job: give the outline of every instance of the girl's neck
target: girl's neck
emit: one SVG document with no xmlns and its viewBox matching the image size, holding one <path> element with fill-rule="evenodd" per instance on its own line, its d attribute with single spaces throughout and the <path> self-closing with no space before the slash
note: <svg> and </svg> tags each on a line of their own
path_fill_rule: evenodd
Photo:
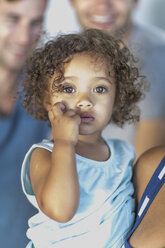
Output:
<svg viewBox="0 0 165 248">
<path fill-rule="evenodd" d="M 76 146 L 76 153 L 86 158 L 87 158 L 98 161 L 105 161 L 110 157 L 110 153 L 108 145 L 105 143 L 104 139 L 100 136 L 97 137 L 96 135 L 94 138 L 92 134 L 90 138 L 87 134 L 84 138 L 84 136 L 79 137 L 79 140 Z"/>
<path fill-rule="evenodd" d="M 90 145 L 101 142 L 102 140 L 101 132 L 97 132 L 97 133 L 87 135 L 83 135 L 79 134 L 78 141 L 78 142 L 82 143 L 80 142 L 87 144 L 89 143 Z"/>
</svg>

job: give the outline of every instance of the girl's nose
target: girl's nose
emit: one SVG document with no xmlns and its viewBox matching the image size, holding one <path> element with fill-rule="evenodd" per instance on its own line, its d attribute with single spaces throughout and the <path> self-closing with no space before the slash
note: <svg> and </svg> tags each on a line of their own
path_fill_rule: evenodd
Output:
<svg viewBox="0 0 165 248">
<path fill-rule="evenodd" d="M 91 100 L 87 98 L 83 98 L 79 100 L 77 104 L 77 107 L 83 109 L 87 109 L 93 107 L 93 104 Z"/>
</svg>

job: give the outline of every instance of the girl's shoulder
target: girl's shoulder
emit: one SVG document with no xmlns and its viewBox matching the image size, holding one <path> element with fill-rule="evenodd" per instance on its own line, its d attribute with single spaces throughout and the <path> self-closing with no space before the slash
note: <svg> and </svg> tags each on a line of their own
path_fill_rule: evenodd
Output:
<svg viewBox="0 0 165 248">
<path fill-rule="evenodd" d="M 111 139 L 104 139 L 106 142 L 110 147 L 114 147 L 114 149 L 119 149 L 119 150 L 121 149 L 129 151 L 131 151 L 135 152 L 135 150 L 132 144 L 127 141 L 120 139 L 113 139 L 109 138 Z"/>
<path fill-rule="evenodd" d="M 47 154 L 52 151 L 53 147 L 53 143 L 51 141 L 47 140 L 43 140 L 39 143 L 33 144 L 29 149 L 26 154 L 23 161 L 21 171 L 21 179 L 23 190 L 26 193 L 33 194 L 33 191 L 31 186 L 30 173 L 30 163 L 33 156 L 33 159 L 39 156 L 44 153 L 45 154 Z"/>
</svg>

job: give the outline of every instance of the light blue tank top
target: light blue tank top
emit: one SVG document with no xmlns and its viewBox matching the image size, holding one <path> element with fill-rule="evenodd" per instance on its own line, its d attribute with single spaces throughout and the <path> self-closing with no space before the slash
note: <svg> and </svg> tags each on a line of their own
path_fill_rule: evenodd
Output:
<svg viewBox="0 0 165 248">
<path fill-rule="evenodd" d="M 133 224 L 134 220 L 134 199 L 132 198 L 133 192 L 133 186 L 131 182 L 132 172 L 132 164 L 135 157 L 135 153 L 133 147 L 125 141 L 117 140 L 105 140 L 111 152 L 110 158 L 106 161 L 96 161 L 82 157 L 76 154 L 77 169 L 80 187 L 80 200 L 78 209 L 74 217 L 66 223 L 60 223 L 53 220 L 46 216 L 39 208 L 31 186 L 30 178 L 29 174 L 30 160 L 32 152 L 35 148 L 40 147 L 52 151 L 54 143 L 44 139 L 43 142 L 32 146 L 26 155 L 23 163 L 21 176 L 23 191 L 29 200 L 38 210 L 38 214 L 29 219 L 29 228 L 27 232 L 27 236 L 32 242 L 35 248 L 66 248 L 70 247 L 75 248 L 82 248 L 86 247 L 99 248 L 118 248 L 122 246 L 126 236 Z M 32 247 L 29 243 L 28 247 Z"/>
</svg>

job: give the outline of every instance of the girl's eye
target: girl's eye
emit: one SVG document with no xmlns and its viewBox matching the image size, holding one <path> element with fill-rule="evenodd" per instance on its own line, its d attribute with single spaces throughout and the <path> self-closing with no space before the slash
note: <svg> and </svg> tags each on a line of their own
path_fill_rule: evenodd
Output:
<svg viewBox="0 0 165 248">
<path fill-rule="evenodd" d="M 97 87 L 94 89 L 94 92 L 98 93 L 102 93 L 106 92 L 107 89 L 105 87 L 101 86 Z"/>
<path fill-rule="evenodd" d="M 63 90 L 64 93 L 70 93 L 68 94 L 73 93 L 75 92 L 75 89 L 74 88 L 69 86 L 70 87 L 64 87 Z"/>
</svg>

